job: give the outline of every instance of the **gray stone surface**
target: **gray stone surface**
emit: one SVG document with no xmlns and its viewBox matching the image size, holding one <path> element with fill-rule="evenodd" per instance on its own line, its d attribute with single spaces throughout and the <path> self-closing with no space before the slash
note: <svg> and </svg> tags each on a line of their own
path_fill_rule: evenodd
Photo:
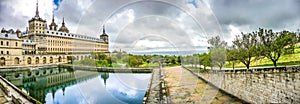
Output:
<svg viewBox="0 0 300 104">
<path fill-rule="evenodd" d="M 160 103 L 159 94 L 160 89 L 159 86 L 161 80 L 160 79 L 160 75 L 159 70 L 161 69 L 153 69 L 151 82 L 150 83 L 150 87 L 148 88 L 149 90 L 147 91 L 148 95 L 147 97 L 146 95 L 146 101 L 145 99 L 144 103 L 149 104 L 158 104 Z"/>
<path fill-rule="evenodd" d="M 250 71 L 244 70 L 227 70 L 217 71 L 209 73 L 196 73 L 201 77 L 210 82 L 229 93 L 251 103 L 289 103 L 300 104 L 300 66 L 294 66 L 292 67 L 284 67 L 276 69 L 269 68 L 255 69 Z M 222 79 L 220 84 L 214 79 Z"/>
<path fill-rule="evenodd" d="M 9 81 L 5 81 L 5 79 L 1 77 L 0 80 L 0 81 L 3 85 L 7 87 L 9 92 L 8 91 L 8 95 L 7 95 L 1 90 L 0 94 L 1 93 L 6 96 L 3 97 L 5 97 L 7 101 L 6 103 L 12 103 L 12 99 L 13 101 L 12 96 L 13 96 L 18 99 L 21 100 L 22 103 L 27 104 L 32 104 L 31 102 L 24 97 L 14 89 L 11 85 L 13 84 L 9 83 L 6 83 Z"/>
</svg>

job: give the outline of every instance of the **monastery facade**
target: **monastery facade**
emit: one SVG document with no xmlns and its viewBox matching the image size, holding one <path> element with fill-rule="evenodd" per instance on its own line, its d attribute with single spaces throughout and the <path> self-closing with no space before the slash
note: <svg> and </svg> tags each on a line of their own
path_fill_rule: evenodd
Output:
<svg viewBox="0 0 300 104">
<path fill-rule="evenodd" d="M 92 37 L 73 33 L 70 33 L 63 18 L 62 24 L 60 28 L 55 22 L 53 15 L 52 19 L 51 24 L 47 26 L 47 21 L 43 19 L 39 16 L 38 3 L 36 5 L 36 12 L 34 17 L 28 21 L 29 26 L 25 32 L 21 32 L 20 30 L 5 30 L 3 27 L 0 34 L 0 66 L 10 66 L 29 65 L 50 64 L 65 63 L 70 62 L 74 60 L 81 60 L 87 58 L 91 58 L 91 54 L 101 52 L 108 53 L 109 51 L 108 49 L 109 45 L 108 36 L 105 32 L 105 28 L 103 25 L 103 32 L 99 38 Z"/>
</svg>

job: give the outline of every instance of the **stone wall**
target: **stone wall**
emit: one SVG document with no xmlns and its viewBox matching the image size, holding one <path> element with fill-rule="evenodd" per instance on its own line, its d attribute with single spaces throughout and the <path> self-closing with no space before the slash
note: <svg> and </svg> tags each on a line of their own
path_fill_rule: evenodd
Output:
<svg viewBox="0 0 300 104">
<path fill-rule="evenodd" d="M 218 70 L 212 71 L 208 73 L 201 73 L 195 72 L 202 78 L 218 87 L 227 92 L 248 102 L 253 103 L 291 103 L 300 104 L 300 66 L 294 66 L 292 67 L 286 67 L 270 68 L 252 69 L 248 70 L 244 69 L 238 70 Z"/>
</svg>

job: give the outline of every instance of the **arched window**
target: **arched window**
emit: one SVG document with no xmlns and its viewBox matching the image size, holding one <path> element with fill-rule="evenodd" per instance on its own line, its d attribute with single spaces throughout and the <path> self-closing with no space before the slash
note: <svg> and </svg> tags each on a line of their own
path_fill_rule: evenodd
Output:
<svg viewBox="0 0 300 104">
<path fill-rule="evenodd" d="M 14 63 L 15 65 L 19 64 L 20 59 L 17 57 L 14 59 Z"/>
<path fill-rule="evenodd" d="M 5 65 L 5 59 L 6 58 L 2 57 L 0 59 L 0 65 L 3 66 Z"/>
</svg>

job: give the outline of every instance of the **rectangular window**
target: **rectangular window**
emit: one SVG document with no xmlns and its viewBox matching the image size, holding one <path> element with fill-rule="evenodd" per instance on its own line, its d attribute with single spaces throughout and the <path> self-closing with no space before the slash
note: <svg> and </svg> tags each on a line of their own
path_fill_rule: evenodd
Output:
<svg viewBox="0 0 300 104">
<path fill-rule="evenodd" d="M 7 54 L 9 54 L 9 51 L 7 51 Z"/>
<path fill-rule="evenodd" d="M 1 41 L 1 45 L 3 45 L 3 41 Z"/>
<path fill-rule="evenodd" d="M 18 42 L 16 42 L 16 46 L 18 46 Z"/>
<path fill-rule="evenodd" d="M 1 54 L 3 54 L 3 51 L 1 51 Z"/>
<path fill-rule="evenodd" d="M 7 46 L 9 46 L 9 42 L 7 42 Z"/>
</svg>

